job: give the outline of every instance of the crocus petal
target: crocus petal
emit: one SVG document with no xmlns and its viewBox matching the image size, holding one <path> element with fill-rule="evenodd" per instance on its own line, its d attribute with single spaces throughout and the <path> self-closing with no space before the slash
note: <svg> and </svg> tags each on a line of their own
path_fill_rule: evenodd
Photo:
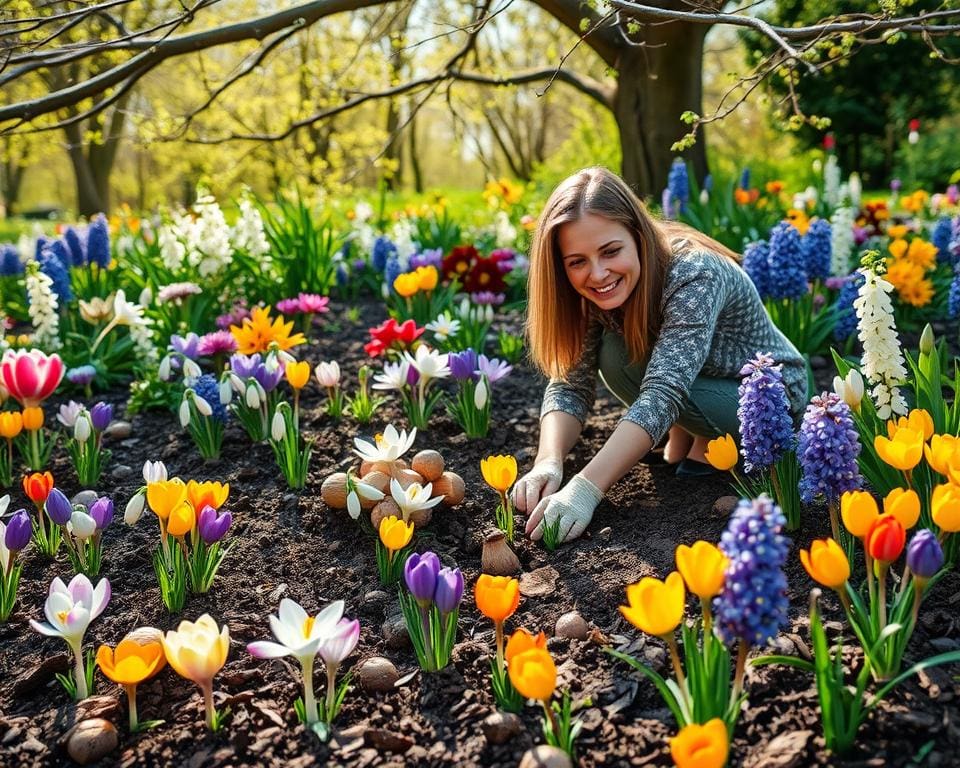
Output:
<svg viewBox="0 0 960 768">
<path fill-rule="evenodd" d="M 275 658 L 291 655 L 292 650 L 283 645 L 269 641 L 258 641 L 247 644 L 247 651 L 255 657 L 264 659 Z"/>
</svg>

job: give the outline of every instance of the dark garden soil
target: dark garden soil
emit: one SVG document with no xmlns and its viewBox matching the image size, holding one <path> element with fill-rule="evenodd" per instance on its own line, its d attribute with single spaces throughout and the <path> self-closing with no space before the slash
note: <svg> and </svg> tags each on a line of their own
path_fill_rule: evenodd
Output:
<svg viewBox="0 0 960 768">
<path fill-rule="evenodd" d="M 542 380 L 524 365 L 496 386 L 493 424 L 488 440 L 467 440 L 447 415 L 438 415 L 413 449 L 435 448 L 466 481 L 467 499 L 455 509 L 439 508 L 417 543 L 464 570 L 468 585 L 452 667 L 439 674 L 420 673 L 404 632 L 397 629 L 397 596 L 379 586 L 372 540 L 364 538 L 345 512 L 333 512 L 320 500 L 320 484 L 327 475 L 359 461 L 351 453 L 353 436 L 371 435 L 391 419 L 403 423 L 398 409 L 389 405 L 369 428 L 328 420 L 315 385 L 304 397 L 306 432 L 317 441 L 307 488 L 301 493 L 287 492 L 268 444 L 252 446 L 236 422 L 229 428 L 222 459 L 205 463 L 171 413 L 135 415 L 132 435 L 116 444 L 100 490 L 116 499 L 118 517 L 106 533 L 103 575 L 113 584 L 112 602 L 86 634 L 87 647 L 116 642 L 136 626 L 151 625 L 166 630 L 206 612 L 229 625 L 232 643 L 227 664 L 215 680 L 217 705 L 230 707 L 233 715 L 220 734 L 206 732 L 199 690 L 167 669 L 139 689 L 140 718 L 165 720 L 163 726 L 130 736 L 121 690 L 98 674 L 95 708 L 119 727 L 121 745 L 99 764 L 130 766 L 341 765 L 516 766 L 525 750 L 542 741 L 537 708 L 523 712 L 524 729 L 504 745 L 489 745 L 480 725 L 494 710 L 488 679 L 488 660 L 494 643 L 491 623 L 476 612 L 470 590 L 479 572 L 482 538 L 492 525 L 495 494 L 481 481 L 479 459 L 491 453 L 517 453 L 523 472 L 532 461 Z M 618 611 L 625 585 L 647 575 L 664 576 L 672 567 L 675 546 L 702 538 L 715 542 L 726 524 L 732 500 L 723 479 L 679 480 L 670 467 L 640 464 L 610 492 L 584 538 L 551 554 L 523 539 L 516 547 L 527 576 L 521 606 L 507 627 L 546 631 L 564 685 L 578 698 L 590 697 L 578 746 L 581 765 L 670 765 L 666 743 L 676 726 L 652 685 L 602 651 L 607 644 L 626 649 L 666 672 L 664 647 L 627 624 Z M 934 669 L 903 685 L 860 731 L 860 750 L 845 764 L 824 751 L 812 679 L 792 669 L 767 667 L 749 672 L 749 701 L 736 730 L 731 764 L 751 766 L 864 765 L 956 765 L 960 720 L 953 670 Z M 68 664 L 64 642 L 39 636 L 28 626 L 29 617 L 39 618 L 51 578 L 70 575 L 63 555 L 55 565 L 30 552 L 26 557 L 17 610 L 0 631 L 0 766 L 37 766 L 69 763 L 58 741 L 77 718 L 77 710 L 53 676 Z M 297 723 L 292 704 L 301 691 L 298 666 L 292 660 L 258 661 L 245 652 L 247 642 L 270 638 L 268 616 L 284 596 L 298 600 L 311 613 L 338 598 L 362 624 L 360 643 L 347 668 L 374 654 L 392 659 L 401 676 L 393 693 L 369 694 L 356 687 L 348 695 L 331 742 L 324 744 Z M 145 459 L 160 459 L 179 477 L 230 481 L 233 545 L 210 594 L 189 597 L 183 616 L 170 616 L 162 606 L 150 558 L 157 543 L 156 521 L 149 512 L 132 528 L 122 523 L 122 508 L 141 483 L 140 470 Z M 913 661 L 960 646 L 957 612 L 960 578 L 952 572 L 932 590 L 907 656 Z M 305 355 L 311 361 L 338 358 L 353 388 L 367 328 L 383 319 L 380 306 L 361 306 L 362 322 L 350 323 L 339 306 Z M 808 655 L 806 611 L 811 583 L 796 559 L 796 548 L 829 531 L 825 513 L 810 513 L 794 541 L 789 567 L 793 621 L 776 643 L 780 652 Z M 582 467 L 616 425 L 622 408 L 603 394 L 568 465 L 568 473 Z M 586 641 L 553 637 L 556 619 L 575 608 L 592 627 Z M 52 471 L 68 495 L 78 491 L 64 452 L 58 450 Z M 838 619 L 836 600 L 827 599 L 829 619 Z M 13 508 L 26 502 L 17 489 Z"/>
</svg>

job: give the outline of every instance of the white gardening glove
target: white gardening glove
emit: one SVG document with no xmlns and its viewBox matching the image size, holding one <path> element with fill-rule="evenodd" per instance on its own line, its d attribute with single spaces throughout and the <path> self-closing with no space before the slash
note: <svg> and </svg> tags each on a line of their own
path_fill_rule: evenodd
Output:
<svg viewBox="0 0 960 768">
<path fill-rule="evenodd" d="M 532 469 L 515 484 L 512 493 L 514 507 L 519 511 L 529 514 L 535 508 L 542 498 L 558 490 L 562 481 L 563 473 L 562 463 L 552 459 L 548 459 L 536 463 Z"/>
<path fill-rule="evenodd" d="M 550 496 L 543 498 L 528 518 L 525 531 L 534 541 L 542 538 L 544 525 L 552 525 L 559 519 L 558 538 L 559 542 L 566 542 L 579 537 L 590 523 L 595 509 L 602 499 L 603 494 L 595 484 L 580 474 L 575 474 L 564 488 Z"/>
</svg>

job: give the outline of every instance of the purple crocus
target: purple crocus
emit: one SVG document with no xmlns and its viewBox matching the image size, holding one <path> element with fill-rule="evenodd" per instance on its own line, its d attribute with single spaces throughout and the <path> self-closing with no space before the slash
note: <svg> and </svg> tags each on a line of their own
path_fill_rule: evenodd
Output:
<svg viewBox="0 0 960 768">
<path fill-rule="evenodd" d="M 229 331 L 222 330 L 208 333 L 201 337 L 197 346 L 197 351 L 200 356 L 212 356 L 220 354 L 231 354 L 237 351 L 237 344 L 235 339 Z"/>
<path fill-rule="evenodd" d="M 434 593 L 437 587 L 438 574 L 440 570 L 440 560 L 434 552 L 429 551 L 421 554 L 417 553 L 412 554 L 407 560 L 404 567 L 404 578 L 408 589 L 422 609 L 426 609 L 433 600 Z"/>
<path fill-rule="evenodd" d="M 857 460 L 861 450 L 858 434 L 848 405 L 836 393 L 826 393 L 812 398 L 805 412 L 799 435 L 797 454 L 803 475 L 799 485 L 801 500 L 809 504 L 822 495 L 829 504 L 835 504 L 844 492 L 858 490 L 863 486 L 863 479 L 858 469 Z"/>
<path fill-rule="evenodd" d="M 197 525 L 200 536 L 207 545 L 211 545 L 219 541 L 224 537 L 232 523 L 232 513 L 226 510 L 219 513 L 211 506 L 205 505 L 198 515 Z"/>
<path fill-rule="evenodd" d="M 944 554 L 941 546 L 935 534 L 927 529 L 922 529 L 915 534 L 910 541 L 907 548 L 906 561 L 908 567 L 918 579 L 928 579 L 934 576 L 944 564 Z"/>
<path fill-rule="evenodd" d="M 507 363 L 496 358 L 488 359 L 485 355 L 481 354 L 478 358 L 477 367 L 477 373 L 485 375 L 488 381 L 491 385 L 504 378 L 513 370 L 512 366 Z"/>
<path fill-rule="evenodd" d="M 89 513 L 96 523 L 97 530 L 102 531 L 112 522 L 114 510 L 114 506 L 113 502 L 109 497 L 103 496 L 92 502 L 88 507 Z"/>
<path fill-rule="evenodd" d="M 406 377 L 408 386 L 415 387 L 420 379 L 420 375 L 418 370 L 413 365 L 409 365 L 407 369 L 407 373 Z"/>
<path fill-rule="evenodd" d="M 448 364 L 453 378 L 458 381 L 465 381 L 469 379 L 476 380 L 477 356 L 476 352 L 472 348 L 468 348 L 459 352 L 448 354 Z"/>
<path fill-rule="evenodd" d="M 64 493 L 57 488 L 52 488 L 45 502 L 44 507 L 45 511 L 52 521 L 58 525 L 65 525 L 71 518 L 73 510 L 71 503 Z"/>
<path fill-rule="evenodd" d="M 175 334 L 171 335 L 170 340 L 170 349 L 194 361 L 198 356 L 198 346 L 200 338 L 196 333 L 190 332 L 185 337 Z"/>
<path fill-rule="evenodd" d="M 96 431 L 101 432 L 107 428 L 113 417 L 113 405 L 103 402 L 98 402 L 90 410 L 91 423 Z"/>
<path fill-rule="evenodd" d="M 86 386 L 93 382 L 97 374 L 96 368 L 91 365 L 83 365 L 68 370 L 65 375 L 68 380 L 73 384 L 79 386 Z"/>
<path fill-rule="evenodd" d="M 32 530 L 32 522 L 30 516 L 25 509 L 21 509 L 13 514 L 6 526 L 4 534 L 4 545 L 6 549 L 12 552 L 16 552 L 25 548 L 30 541 Z"/>
<path fill-rule="evenodd" d="M 448 614 L 457 609 L 462 598 L 464 589 L 464 580 L 463 575 L 459 568 L 444 567 L 440 569 L 437 575 L 436 586 L 433 599 L 439 610 L 442 614 Z"/>
</svg>

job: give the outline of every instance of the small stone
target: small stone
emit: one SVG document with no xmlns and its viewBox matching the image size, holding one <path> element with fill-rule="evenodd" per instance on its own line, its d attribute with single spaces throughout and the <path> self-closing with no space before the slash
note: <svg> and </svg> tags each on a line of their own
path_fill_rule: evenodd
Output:
<svg viewBox="0 0 960 768">
<path fill-rule="evenodd" d="M 132 640 L 136 642 L 140 645 L 148 645 L 155 642 L 162 642 L 163 632 L 157 628 L 146 626 L 141 626 L 127 633 L 124 638 L 126 640 Z"/>
<path fill-rule="evenodd" d="M 13 685 L 13 694 L 17 697 L 27 694 L 44 686 L 54 678 L 56 674 L 66 672 L 70 667 L 70 657 L 64 653 L 53 656 L 49 656 L 16 680 Z"/>
<path fill-rule="evenodd" d="M 555 636 L 562 638 L 584 640 L 588 637 L 589 631 L 589 626 L 583 617 L 575 611 L 571 611 L 561 615 L 558 619 L 555 626 Z"/>
<path fill-rule="evenodd" d="M 409 737 L 380 728 L 368 728 L 364 734 L 364 741 L 369 745 L 381 751 L 404 753 L 414 745 L 414 741 Z"/>
<path fill-rule="evenodd" d="M 365 607 L 370 606 L 379 606 L 385 603 L 389 600 L 389 596 L 384 590 L 373 590 L 365 593 L 360 604 Z"/>
<path fill-rule="evenodd" d="M 551 566 L 547 565 L 530 572 L 522 574 L 520 578 L 519 589 L 521 594 L 528 597 L 537 597 L 549 595 L 556 591 L 556 582 L 559 577 L 558 571 Z"/>
<path fill-rule="evenodd" d="M 395 650 L 401 650 L 410 647 L 411 643 L 403 615 L 398 614 L 387 618 L 382 626 L 382 634 L 386 647 Z"/>
<path fill-rule="evenodd" d="M 110 423 L 104 431 L 104 436 L 110 439 L 117 440 L 122 440 L 128 438 L 132 433 L 132 425 L 129 421 L 119 420 L 115 420 Z"/>
<path fill-rule="evenodd" d="M 929 644 L 937 651 L 941 653 L 957 650 L 960 646 L 960 643 L 951 638 L 942 637 L 929 640 Z"/>
<path fill-rule="evenodd" d="M 99 497 L 96 491 L 92 490 L 82 490 L 72 497 L 71 502 L 72 504 L 88 506 L 97 500 Z"/>
<path fill-rule="evenodd" d="M 123 480 L 129 477 L 133 474 L 133 469 L 126 465 L 117 465 L 111 472 L 111 478 L 118 480 Z"/>
<path fill-rule="evenodd" d="M 105 696 L 90 696 L 76 703 L 77 718 L 80 720 L 97 719 L 113 720 L 118 717 L 120 713 L 120 707 L 119 700 L 113 696 Z"/>
<path fill-rule="evenodd" d="M 498 711 L 485 718 L 481 725 L 481 729 L 487 741 L 491 744 L 499 745 L 508 742 L 522 730 L 522 722 L 518 715 Z"/>
<path fill-rule="evenodd" d="M 399 677 L 397 669 L 392 662 L 385 658 L 377 656 L 369 658 L 361 662 L 355 669 L 355 673 L 362 688 L 368 692 L 387 692 L 392 691 Z"/>
<path fill-rule="evenodd" d="M 67 752 L 73 760 L 81 765 L 85 765 L 99 760 L 117 747 L 119 741 L 117 730 L 111 722 L 98 718 L 81 721 L 72 729 L 67 741 Z"/>
<path fill-rule="evenodd" d="M 739 502 L 739 497 L 732 495 L 726 495 L 721 497 L 720 497 L 714 502 L 712 510 L 714 515 L 723 516 L 729 516 L 736 507 Z"/>
<path fill-rule="evenodd" d="M 808 730 L 784 732 L 775 737 L 750 759 L 745 762 L 746 768 L 791 768 L 808 762 L 803 757 L 808 744 L 813 737 L 813 732 Z"/>
<path fill-rule="evenodd" d="M 562 750 L 552 746 L 544 745 L 540 745 L 529 750 L 523 754 L 519 764 L 519 768 L 572 768 L 573 764 L 569 756 Z"/>
<path fill-rule="evenodd" d="M 595 536 L 599 540 L 605 540 L 610 538 L 612 533 L 612 528 L 609 526 L 607 526 L 598 531 Z"/>
</svg>

